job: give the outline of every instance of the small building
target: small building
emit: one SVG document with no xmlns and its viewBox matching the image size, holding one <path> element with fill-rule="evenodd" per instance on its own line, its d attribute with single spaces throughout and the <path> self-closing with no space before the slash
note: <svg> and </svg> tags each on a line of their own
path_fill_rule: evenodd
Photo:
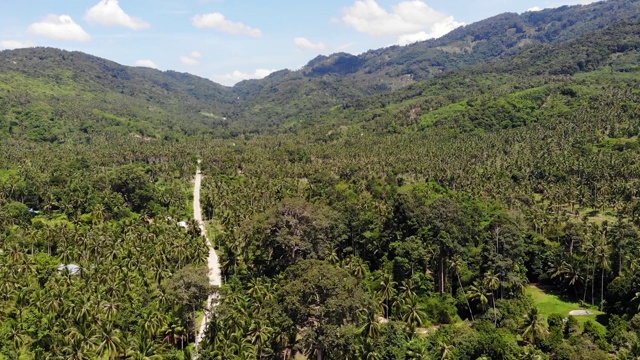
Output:
<svg viewBox="0 0 640 360">
<path fill-rule="evenodd" d="M 74 264 L 60 264 L 57 268 L 58 271 L 62 272 L 66 270 L 72 275 L 76 275 L 80 272 L 82 268 L 78 265 Z"/>
</svg>

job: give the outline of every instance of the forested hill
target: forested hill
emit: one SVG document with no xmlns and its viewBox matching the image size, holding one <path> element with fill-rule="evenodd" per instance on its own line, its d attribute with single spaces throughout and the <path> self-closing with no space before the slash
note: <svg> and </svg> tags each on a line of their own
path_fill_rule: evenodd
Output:
<svg viewBox="0 0 640 360">
<path fill-rule="evenodd" d="M 325 118 L 329 124 L 356 125 L 379 132 L 397 131 L 399 127 L 423 129 L 433 127 L 446 127 L 457 131 L 496 130 L 527 125 L 542 119 L 548 119 L 550 114 L 558 115 L 568 113 L 591 103 L 598 97 L 607 98 L 611 92 L 634 83 L 638 69 L 640 42 L 640 20 L 621 20 L 608 27 L 590 32 L 570 41 L 554 44 L 542 44 L 530 47 L 515 56 L 449 72 L 393 92 L 355 100 L 335 109 Z"/>
<path fill-rule="evenodd" d="M 146 137 L 178 136 L 202 132 L 226 126 L 223 113 L 228 112 L 235 98 L 228 88 L 205 79 L 188 74 L 169 71 L 163 72 L 148 68 L 128 67 L 103 59 L 78 52 L 71 52 L 49 48 L 32 48 L 0 52 L 0 137 L 8 135 L 42 141 L 63 142 L 71 138 L 85 138 L 85 134 L 110 132 L 117 135 L 130 134 Z"/>
<path fill-rule="evenodd" d="M 46 48 L 26 49 L 0 52 L 0 138 L 9 136 L 42 141 L 57 142 L 88 139 L 93 133 L 121 135 L 126 134 L 152 138 L 178 138 L 191 134 L 207 132 L 222 136 L 230 136 L 304 122 L 316 121 L 336 105 L 357 102 L 366 97 L 378 94 L 404 94 L 397 89 L 454 71 L 498 59 L 508 59 L 526 50 L 530 53 L 546 43 L 556 46 L 625 19 L 637 18 L 640 13 L 640 0 L 613 0 L 605 2 L 518 14 L 508 13 L 459 28 L 439 39 L 369 51 L 358 56 L 343 53 L 317 57 L 298 71 L 281 70 L 261 80 L 244 81 L 231 88 L 188 74 L 125 66 L 89 55 Z M 545 64 L 530 64 L 541 69 Z"/>
<path fill-rule="evenodd" d="M 192 359 L 229 359 L 518 360 L 640 360 L 640 25 L 638 1 L 611 1 L 518 15 L 505 14 L 457 30 L 438 40 L 372 51 L 359 56 L 343 54 L 316 58 L 300 71 L 281 70 L 264 79 L 226 87 L 192 75 L 123 66 L 81 53 L 42 48 L 0 52 L 0 359 Z M 209 252 L 190 204 L 195 171 L 202 172 L 200 200 L 208 234 L 218 254 L 223 286 L 212 289 L 207 277 Z M 211 294 L 220 295 L 202 342 L 195 349 L 194 338 Z"/>
<path fill-rule="evenodd" d="M 314 118 L 319 109 L 327 109 L 335 105 L 364 96 L 389 92 L 452 70 L 464 68 L 496 59 L 508 58 L 534 45 L 562 43 L 625 19 L 637 18 L 640 14 L 640 0 L 613 0 L 586 5 L 568 6 L 521 14 L 507 13 L 459 28 L 440 38 L 416 43 L 406 46 L 395 46 L 369 51 L 358 56 L 342 53 L 325 56 L 319 56 L 297 71 L 283 71 L 275 73 L 263 80 L 249 80 L 235 86 L 234 90 L 246 99 L 236 116 L 257 123 L 268 121 L 274 123 L 290 120 Z"/>
</svg>

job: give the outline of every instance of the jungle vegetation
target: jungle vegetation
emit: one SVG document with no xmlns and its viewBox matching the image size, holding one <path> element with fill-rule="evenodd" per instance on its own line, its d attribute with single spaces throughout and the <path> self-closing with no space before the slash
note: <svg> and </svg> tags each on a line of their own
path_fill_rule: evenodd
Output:
<svg viewBox="0 0 640 360">
<path fill-rule="evenodd" d="M 209 293 L 218 292 L 221 297 L 199 352 L 199 359 L 638 359 L 640 355 L 640 41 L 639 2 L 619 0 L 519 15 L 507 14 L 459 29 L 440 39 L 405 47 L 375 50 L 354 58 L 345 54 L 315 59 L 301 72 L 285 71 L 229 89 L 190 75 L 127 67 L 86 55 L 42 48 L 0 52 L 0 359 L 191 359 L 195 329 Z M 199 158 L 205 176 L 200 202 L 221 261 L 224 286 L 211 289 L 206 278 L 207 247 L 195 221 L 189 220 L 185 230 L 177 222 L 190 219 L 191 182 Z M 436 52 L 450 61 L 436 71 L 425 70 L 404 83 L 411 56 L 437 67 Z M 386 71 L 394 86 L 372 90 L 365 85 L 378 71 Z M 445 47 L 465 41 L 479 43 L 460 53 Z M 588 317 L 569 316 L 571 307 L 595 313 Z M 381 53 L 395 62 L 379 63 Z M 320 89 L 333 98 L 315 97 Z"/>
</svg>

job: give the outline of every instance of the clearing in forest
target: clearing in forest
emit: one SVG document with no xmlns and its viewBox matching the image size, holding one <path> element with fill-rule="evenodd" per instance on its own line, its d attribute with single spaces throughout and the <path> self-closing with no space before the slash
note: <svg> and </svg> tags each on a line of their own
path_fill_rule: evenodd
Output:
<svg viewBox="0 0 640 360">
<path fill-rule="evenodd" d="M 526 289 L 526 294 L 532 297 L 534 304 L 538 309 L 541 315 L 547 318 L 552 314 L 556 313 L 566 317 L 570 315 L 570 312 L 578 310 L 587 310 L 593 314 L 586 315 L 580 315 L 575 317 L 581 325 L 590 320 L 594 322 L 598 322 L 598 316 L 602 317 L 605 313 L 594 308 L 590 307 L 586 308 L 582 307 L 579 302 L 570 301 L 563 296 L 546 291 L 535 285 L 529 285 Z"/>
</svg>

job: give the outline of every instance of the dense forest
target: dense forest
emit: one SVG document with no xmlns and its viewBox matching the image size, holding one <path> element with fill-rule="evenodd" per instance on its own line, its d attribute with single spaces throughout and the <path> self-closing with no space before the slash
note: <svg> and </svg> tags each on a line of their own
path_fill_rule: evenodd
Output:
<svg viewBox="0 0 640 360">
<path fill-rule="evenodd" d="M 298 72 L 283 71 L 229 88 L 186 74 L 127 67 L 84 54 L 44 48 L 0 51 L 0 359 L 405 359 L 640 359 L 640 14 L 639 1 L 617 0 L 522 14 L 505 14 L 455 30 L 441 39 L 371 51 L 358 56 L 342 54 L 316 58 Z M 197 168 L 204 176 L 200 199 L 209 237 L 219 256 L 224 285 L 212 288 L 207 277 L 207 243 L 193 214 L 191 193 Z M 196 350 L 194 341 L 211 293 L 219 294 L 202 342 Z M 369 86 L 383 72 L 389 83 L 376 89 Z"/>
</svg>

